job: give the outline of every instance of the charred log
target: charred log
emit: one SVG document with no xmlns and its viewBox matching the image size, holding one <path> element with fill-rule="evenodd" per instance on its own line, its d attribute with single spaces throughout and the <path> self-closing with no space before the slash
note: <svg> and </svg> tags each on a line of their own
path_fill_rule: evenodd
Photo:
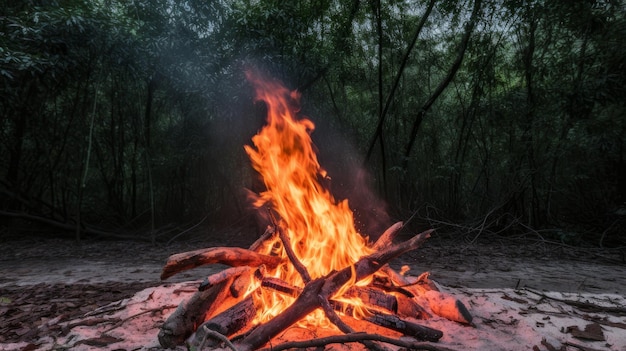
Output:
<svg viewBox="0 0 626 351">
<path fill-rule="evenodd" d="M 433 341 L 438 341 L 443 336 L 443 332 L 439 331 L 439 330 L 417 324 L 403 319 L 397 316 L 387 314 L 377 313 L 372 316 L 366 317 L 364 319 L 374 324 L 399 332 L 405 335 L 410 336 L 418 340 Z"/>
<path fill-rule="evenodd" d="M 228 337 L 249 326 L 256 314 L 256 305 L 255 307 L 253 296 L 249 295 L 235 305 L 204 322 L 190 338 L 188 342 L 192 349 L 197 348 L 206 338 L 207 331 L 211 330 Z M 210 341 L 204 345 L 210 346 L 214 346 L 218 343 Z"/>
<path fill-rule="evenodd" d="M 196 292 L 188 301 L 182 302 L 175 311 L 164 323 L 158 335 L 159 342 L 163 347 L 172 348 L 183 343 L 204 320 L 206 314 L 216 309 L 217 306 L 226 299 L 229 294 L 229 287 L 233 279 L 231 278 L 215 285 L 206 290 Z"/>
</svg>

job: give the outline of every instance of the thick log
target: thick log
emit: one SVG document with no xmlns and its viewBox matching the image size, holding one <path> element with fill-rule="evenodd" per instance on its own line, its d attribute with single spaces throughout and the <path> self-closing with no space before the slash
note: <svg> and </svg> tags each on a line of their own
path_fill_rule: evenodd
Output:
<svg viewBox="0 0 626 351">
<path fill-rule="evenodd" d="M 407 242 L 390 246 L 380 251 L 364 257 L 355 263 L 354 267 L 347 267 L 337 272 L 331 273 L 327 277 L 316 279 L 308 283 L 294 303 L 273 319 L 257 327 L 246 337 L 235 344 L 239 351 L 252 351 L 262 346 L 281 332 L 320 306 L 318 294 L 326 300 L 351 279 L 353 270 L 356 274 L 356 282 L 374 273 L 392 259 L 416 248 L 429 237 L 432 229 L 415 236 Z"/>
<path fill-rule="evenodd" d="M 402 317 L 409 317 L 417 319 L 428 319 L 432 317 L 415 299 L 406 296 L 398 293 L 395 297 L 396 297 L 398 305 L 397 314 Z"/>
<path fill-rule="evenodd" d="M 450 320 L 465 324 L 471 324 L 472 316 L 466 307 L 461 301 L 450 295 L 439 291 L 429 291 L 424 294 L 424 296 L 428 301 L 429 306 L 433 313 Z"/>
<path fill-rule="evenodd" d="M 353 286 L 347 290 L 344 296 L 349 297 L 355 297 L 360 298 L 363 303 L 367 305 L 375 306 L 383 308 L 394 313 L 398 312 L 398 301 L 396 297 L 392 295 L 386 293 L 378 289 L 369 287 L 359 287 Z"/>
<path fill-rule="evenodd" d="M 232 266 L 248 266 L 257 267 L 263 264 L 271 268 L 275 267 L 282 261 L 279 257 L 260 254 L 254 251 L 235 247 L 214 247 L 210 248 L 202 249 L 176 254 L 169 257 L 165 265 L 161 274 L 161 280 L 166 279 L 180 272 L 194 268 L 202 265 L 220 263 Z"/>
<path fill-rule="evenodd" d="M 211 318 L 202 324 L 193 335 L 189 338 L 188 343 L 191 349 L 198 349 L 202 343 L 209 347 L 217 345 L 220 342 L 213 340 L 204 341 L 207 337 L 207 331 L 211 330 L 228 337 L 247 327 L 255 317 L 257 311 L 252 294 L 251 294 L 236 304 Z"/>
<path fill-rule="evenodd" d="M 159 335 L 159 340 L 162 346 L 170 348 L 181 344 L 191 335 L 196 331 L 198 326 L 205 321 L 208 316 L 214 315 L 228 308 L 232 305 L 237 303 L 247 290 L 253 279 L 259 279 L 263 265 L 257 269 L 253 271 L 249 270 L 237 276 L 231 276 L 227 279 L 217 283 L 206 289 L 195 293 L 189 300 L 182 302 L 179 306 L 168 318 L 161 328 Z"/>
<path fill-rule="evenodd" d="M 397 316 L 387 314 L 378 313 L 364 318 L 364 320 L 377 325 L 393 330 L 414 338 L 418 340 L 433 341 L 438 341 L 443 336 L 443 332 L 439 330 L 417 324 L 403 319 Z"/>
<path fill-rule="evenodd" d="M 251 267 L 247 266 L 243 266 L 241 267 L 232 267 L 219 272 L 212 275 L 206 278 L 200 285 L 198 289 L 201 291 L 203 291 L 213 286 L 230 278 L 233 278 L 240 275 L 251 271 Z"/>
<path fill-rule="evenodd" d="M 173 348 L 183 343 L 204 320 L 206 315 L 211 313 L 221 303 L 230 295 L 228 287 L 233 281 L 232 277 L 229 279 L 221 282 L 204 291 L 198 291 L 187 301 L 182 302 L 178 307 L 168 318 L 164 323 L 159 332 L 158 337 L 161 346 L 168 348 Z"/>
</svg>

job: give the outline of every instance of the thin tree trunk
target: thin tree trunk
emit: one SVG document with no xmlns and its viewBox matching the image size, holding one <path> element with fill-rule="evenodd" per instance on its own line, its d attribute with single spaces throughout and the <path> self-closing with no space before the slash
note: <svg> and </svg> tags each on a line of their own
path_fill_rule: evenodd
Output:
<svg viewBox="0 0 626 351">
<path fill-rule="evenodd" d="M 476 23 L 478 22 L 479 15 L 481 8 L 482 0 L 475 0 L 471 17 L 468 23 L 467 23 L 465 32 L 462 38 L 456 58 L 446 76 L 426 102 L 422 106 L 415 119 L 413 124 L 408 142 L 404 153 L 404 157 L 402 163 L 402 169 L 406 170 L 408 166 L 408 160 L 418 132 L 424 117 L 427 112 L 453 79 L 461 65 L 472 33 Z"/>
<path fill-rule="evenodd" d="M 382 142 L 383 129 L 384 123 L 387 113 L 399 84 L 405 68 L 408 62 L 410 55 L 428 18 L 433 8 L 436 1 L 435 0 L 431 0 L 417 27 L 412 39 L 408 46 L 389 93 L 386 100 L 384 107 L 380 113 L 375 133 L 371 139 L 366 156 L 365 161 L 366 163 L 370 158 L 377 141 Z"/>
<path fill-rule="evenodd" d="M 538 225 L 539 221 L 539 204 L 537 192 L 537 169 L 534 152 L 533 126 L 535 103 L 533 73 L 533 59 L 535 48 L 535 35 L 537 24 L 533 14 L 529 12 L 530 20 L 528 30 L 528 43 L 523 55 L 524 73 L 526 84 L 526 119 L 524 122 L 524 129 L 522 138 L 524 141 L 529 174 L 531 183 L 531 191 L 530 208 L 527 209 L 528 224 L 532 226 Z M 532 12 L 531 8 L 529 11 Z"/>
<path fill-rule="evenodd" d="M 92 113 L 89 132 L 87 151 L 85 159 L 83 176 L 79 183 L 76 217 L 76 228 L 75 237 L 76 241 L 81 241 L 81 218 L 83 190 L 86 184 L 89 168 L 93 136 L 93 130 L 95 119 L 96 110 L 97 104 L 98 86 L 96 83 Z"/>
<path fill-rule="evenodd" d="M 383 41 L 381 5 L 380 0 L 372 1 L 373 12 L 376 20 L 376 29 L 378 40 L 378 48 L 377 52 L 378 60 L 378 115 L 380 121 L 383 111 L 383 93 L 384 95 L 383 86 Z M 382 189 L 385 199 L 387 196 L 387 172 L 384 136 L 382 131 L 377 135 L 379 136 L 381 156 Z"/>
</svg>

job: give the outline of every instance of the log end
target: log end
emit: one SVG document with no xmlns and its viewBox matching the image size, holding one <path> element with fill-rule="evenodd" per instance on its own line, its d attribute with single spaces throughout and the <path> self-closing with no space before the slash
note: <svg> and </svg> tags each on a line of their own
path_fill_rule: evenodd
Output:
<svg viewBox="0 0 626 351">
<path fill-rule="evenodd" d="M 464 324 L 471 324 L 472 317 L 468 310 L 462 302 L 454 297 L 444 293 L 436 291 L 427 291 L 424 295 L 428 301 L 431 310 L 436 314 L 447 319 Z"/>
</svg>

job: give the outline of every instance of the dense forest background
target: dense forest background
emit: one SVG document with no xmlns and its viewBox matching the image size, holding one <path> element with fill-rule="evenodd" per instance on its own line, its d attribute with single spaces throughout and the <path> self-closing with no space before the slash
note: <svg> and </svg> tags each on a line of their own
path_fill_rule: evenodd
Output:
<svg viewBox="0 0 626 351">
<path fill-rule="evenodd" d="M 263 0 L 24 0 L 0 2 L 0 237 L 53 227 L 75 237 L 114 235 L 149 240 L 167 240 L 190 228 L 225 228 L 255 222 L 244 188 L 257 190 L 259 182 L 243 149 L 264 122 L 264 108 L 254 101 L 252 88 L 245 78 L 245 68 L 256 67 L 302 93 L 302 110 L 317 126 L 312 135 L 319 150 L 320 161 L 332 178 L 331 189 L 338 198 L 348 198 L 362 230 L 372 236 L 391 219 L 405 220 L 414 213 L 419 222 L 474 240 L 485 233 L 509 236 L 522 235 L 572 244 L 611 247 L 626 245 L 626 61 L 626 5 L 620 0 L 323 0 L 301 1 Z"/>
</svg>

